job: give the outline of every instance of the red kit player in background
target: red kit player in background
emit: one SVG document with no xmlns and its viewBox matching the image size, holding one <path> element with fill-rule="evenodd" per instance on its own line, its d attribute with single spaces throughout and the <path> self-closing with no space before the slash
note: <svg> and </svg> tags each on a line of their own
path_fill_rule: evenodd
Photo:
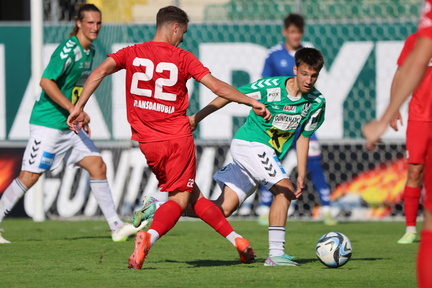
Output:
<svg viewBox="0 0 432 288">
<path fill-rule="evenodd" d="M 397 242 L 400 244 L 410 244 L 415 242 L 417 234 L 416 225 L 416 221 L 421 194 L 422 179 L 427 150 L 427 134 L 422 132 L 426 130 L 430 122 L 432 122 L 432 90 L 430 86 L 432 82 L 432 62 L 430 62 L 426 72 L 421 82 L 412 95 L 409 107 L 406 136 L 406 146 L 408 167 L 407 180 L 403 193 L 404 208 L 406 223 L 406 230 L 404 236 Z M 398 67 L 401 67 L 412 50 L 418 37 L 418 33 L 414 33 L 407 38 L 397 62 Z M 395 117 L 391 120 L 390 125 L 394 130 L 398 131 L 398 121 L 402 126 L 402 119 L 400 113 L 397 113 Z M 399 79 L 397 70 L 393 79 L 392 87 L 394 87 Z"/>
<path fill-rule="evenodd" d="M 391 93 L 390 102 L 386 110 L 379 120 L 368 123 L 363 128 L 363 134 L 366 139 L 366 147 L 371 150 L 374 150 L 376 144 L 384 133 L 391 119 L 396 115 L 398 110 L 403 103 L 418 86 L 425 75 L 432 57 L 432 0 L 426 0 L 424 4 L 420 18 L 417 34 L 417 39 L 414 48 L 398 72 L 396 84 L 392 88 Z M 432 165 L 432 122 L 425 122 L 425 126 L 421 133 L 427 134 L 427 147 L 425 168 L 423 180 L 425 193 L 423 198 L 424 214 L 424 220 L 418 254 L 417 261 L 417 274 L 418 284 L 420 288 L 432 288 L 432 275 L 431 271 L 432 263 Z M 432 83 L 429 81 L 429 89 L 432 89 Z M 429 104 L 428 109 L 432 109 Z"/>
<path fill-rule="evenodd" d="M 84 114 L 83 109 L 86 102 L 105 77 L 122 69 L 126 69 L 126 90 L 127 116 L 132 129 L 132 139 L 139 142 L 139 147 L 146 158 L 149 166 L 158 179 L 161 190 L 169 193 L 168 201 L 160 206 L 148 231 L 140 231 L 136 236 L 134 252 L 129 259 L 129 268 L 140 269 L 152 245 L 172 228 L 190 203 L 197 215 L 233 244 L 237 248 L 242 262 L 249 263 L 254 259 L 255 254 L 248 241 L 235 232 L 220 210 L 214 203 L 203 197 L 195 183 L 196 165 L 195 145 L 190 124 L 186 112 L 188 105 L 187 80 L 192 77 L 203 84 L 220 97 L 236 102 L 252 106 L 256 114 L 267 120 L 272 116 L 263 104 L 241 93 L 231 86 L 212 76 L 207 68 L 191 53 L 176 47 L 182 42 L 188 26 L 188 15 L 182 10 L 172 5 L 159 10 L 157 16 L 156 33 L 152 41 L 124 48 L 112 54 L 90 75 L 74 110 L 68 118 L 68 125 L 72 130 L 76 130 L 76 124 L 81 122 Z"/>
</svg>

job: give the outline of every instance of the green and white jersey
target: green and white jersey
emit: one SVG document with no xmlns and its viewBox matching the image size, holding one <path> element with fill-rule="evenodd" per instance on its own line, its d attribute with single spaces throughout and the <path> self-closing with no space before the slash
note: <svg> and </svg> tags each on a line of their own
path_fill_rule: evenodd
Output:
<svg viewBox="0 0 432 288">
<path fill-rule="evenodd" d="M 258 116 L 251 110 L 245 124 L 241 126 L 233 138 L 253 142 L 258 142 L 272 147 L 275 151 L 279 159 L 282 159 L 294 141 L 294 134 L 297 128 L 302 129 L 301 134 L 306 137 L 310 137 L 320 126 L 324 122 L 325 102 L 325 98 L 317 89 L 312 88 L 310 92 L 304 94 L 298 97 L 294 97 L 288 94 L 286 87 L 286 83 L 290 77 L 285 76 L 281 77 L 271 77 L 263 78 L 253 83 L 238 88 L 238 90 L 250 97 L 255 99 L 266 105 L 272 116 L 268 123 L 262 117 Z"/>
<path fill-rule="evenodd" d="M 89 50 L 85 51 L 79 42 L 76 36 L 72 36 L 61 43 L 56 49 L 52 55 L 48 64 L 43 73 L 42 77 L 50 79 L 56 82 L 63 95 L 67 98 L 74 104 L 76 103 L 84 85 L 90 73 L 95 52 L 93 45 Z M 30 124 L 33 124 L 60 130 L 69 130 L 66 121 L 69 113 L 50 98 L 43 90 L 41 95 L 34 105 L 30 119 Z"/>
</svg>

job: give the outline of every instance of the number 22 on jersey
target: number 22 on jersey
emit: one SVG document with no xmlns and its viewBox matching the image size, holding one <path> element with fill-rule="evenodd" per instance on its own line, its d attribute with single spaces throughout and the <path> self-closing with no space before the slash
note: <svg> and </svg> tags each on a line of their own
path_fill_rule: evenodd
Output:
<svg viewBox="0 0 432 288">
<path fill-rule="evenodd" d="M 172 87 L 177 83 L 178 79 L 178 68 L 175 64 L 167 62 L 160 62 L 155 66 L 151 60 L 137 57 L 133 61 L 133 66 L 141 66 L 145 67 L 145 72 L 135 72 L 132 77 L 130 92 L 133 94 L 140 96 L 151 97 L 158 99 L 170 101 L 176 101 L 177 95 L 172 93 L 163 92 L 163 86 Z M 161 73 L 164 71 L 169 71 L 169 78 L 159 78 L 154 81 L 154 85 L 153 89 L 145 89 L 138 86 L 139 81 L 151 81 L 153 78 L 154 72 Z"/>
</svg>

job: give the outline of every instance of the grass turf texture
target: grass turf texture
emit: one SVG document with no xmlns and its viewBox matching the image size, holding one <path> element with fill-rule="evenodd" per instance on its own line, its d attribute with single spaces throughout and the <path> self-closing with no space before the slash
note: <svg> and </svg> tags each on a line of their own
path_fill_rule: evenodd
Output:
<svg viewBox="0 0 432 288">
<path fill-rule="evenodd" d="M 415 270 L 415 262 L 418 244 L 404 245 L 395 243 L 404 233 L 404 224 L 400 222 L 357 222 L 341 223 L 333 227 L 328 227 L 319 222 L 287 222 L 286 252 L 295 257 L 301 267 L 264 267 L 263 263 L 268 253 L 267 228 L 259 225 L 254 221 L 231 221 L 233 228 L 251 242 L 257 254 L 257 262 L 249 265 L 240 263 L 235 248 L 203 222 L 197 221 L 181 221 L 152 248 L 142 270 L 127 270 L 127 260 L 133 250 L 133 237 L 126 242 L 112 243 L 105 221 L 50 221 L 35 223 L 28 219 L 18 219 L 8 218 L 3 223 L 5 239 L 11 240 L 11 244 L 0 244 L 0 287 L 93 287 L 267 287 L 416 287 Z M 330 231 L 342 232 L 351 240 L 353 248 L 353 256 L 345 266 L 335 269 L 327 268 L 316 259 L 314 248 L 319 237 Z"/>
</svg>

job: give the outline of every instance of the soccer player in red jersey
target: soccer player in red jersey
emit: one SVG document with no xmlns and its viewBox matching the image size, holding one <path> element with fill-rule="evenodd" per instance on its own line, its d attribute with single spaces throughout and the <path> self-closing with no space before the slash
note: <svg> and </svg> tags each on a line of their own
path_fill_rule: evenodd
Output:
<svg viewBox="0 0 432 288">
<path fill-rule="evenodd" d="M 363 126 L 363 134 L 366 139 L 366 147 L 371 150 L 374 150 L 376 144 L 386 129 L 389 123 L 403 103 L 416 88 L 419 85 L 427 70 L 432 57 L 432 0 L 425 0 L 420 19 L 417 34 L 417 40 L 412 51 L 398 72 L 396 84 L 392 87 L 390 102 L 385 112 L 378 121 L 373 121 Z M 432 122 L 427 122 L 428 127 L 422 132 L 426 134 L 428 138 L 427 147 L 427 155 L 423 179 L 425 193 L 423 198 L 424 214 L 424 220 L 418 254 L 417 261 L 417 272 L 418 286 L 421 288 L 432 288 L 432 274 L 430 270 L 432 266 L 432 168 Z M 432 83 L 429 82 L 429 89 L 432 89 Z"/>
<path fill-rule="evenodd" d="M 432 62 L 430 62 L 426 72 L 421 82 L 412 95 L 409 107 L 406 136 L 406 144 L 408 168 L 407 182 L 403 192 L 403 196 L 406 225 L 406 230 L 404 236 L 397 242 L 400 244 L 412 244 L 416 239 L 417 232 L 416 229 L 416 220 L 418 211 L 418 207 L 421 196 L 422 177 L 426 158 L 427 146 L 427 133 L 421 133 L 427 131 L 428 127 L 432 121 L 432 89 L 429 87 L 432 82 Z M 418 37 L 418 33 L 414 33 L 407 37 L 403 48 L 397 62 L 397 66 L 401 67 L 412 50 Z M 400 113 L 397 113 L 390 122 L 390 126 L 395 130 L 398 131 L 398 122 L 402 124 L 402 119 Z M 396 85 L 396 81 L 398 81 L 398 69 L 394 76 L 392 86 Z"/>
<path fill-rule="evenodd" d="M 187 80 L 192 77 L 206 86 L 217 95 L 226 99 L 251 106 L 256 114 L 268 120 L 271 116 L 265 105 L 241 93 L 231 86 L 212 76 L 207 68 L 191 53 L 177 47 L 182 42 L 188 26 L 188 15 L 182 10 L 172 5 L 159 10 L 157 15 L 156 32 L 153 40 L 124 48 L 112 54 L 91 74 L 74 109 L 67 121 L 70 128 L 76 131 L 76 124 L 82 121 L 84 104 L 106 76 L 122 69 L 126 70 L 126 100 L 128 120 L 132 129 L 132 139 L 139 142 L 139 146 L 146 158 L 149 166 L 158 179 L 161 190 L 169 193 L 168 201 L 159 207 L 154 216 L 153 221 L 148 231 L 140 231 L 136 236 L 134 252 L 129 259 L 129 268 L 140 269 L 151 246 L 174 226 L 189 203 L 199 217 L 211 226 L 221 235 L 226 238 L 237 248 L 242 262 L 248 263 L 254 259 L 255 254 L 248 241 L 236 233 L 215 204 L 202 196 L 195 182 L 196 167 L 195 148 L 191 127 L 186 112 L 188 105 Z"/>
</svg>

